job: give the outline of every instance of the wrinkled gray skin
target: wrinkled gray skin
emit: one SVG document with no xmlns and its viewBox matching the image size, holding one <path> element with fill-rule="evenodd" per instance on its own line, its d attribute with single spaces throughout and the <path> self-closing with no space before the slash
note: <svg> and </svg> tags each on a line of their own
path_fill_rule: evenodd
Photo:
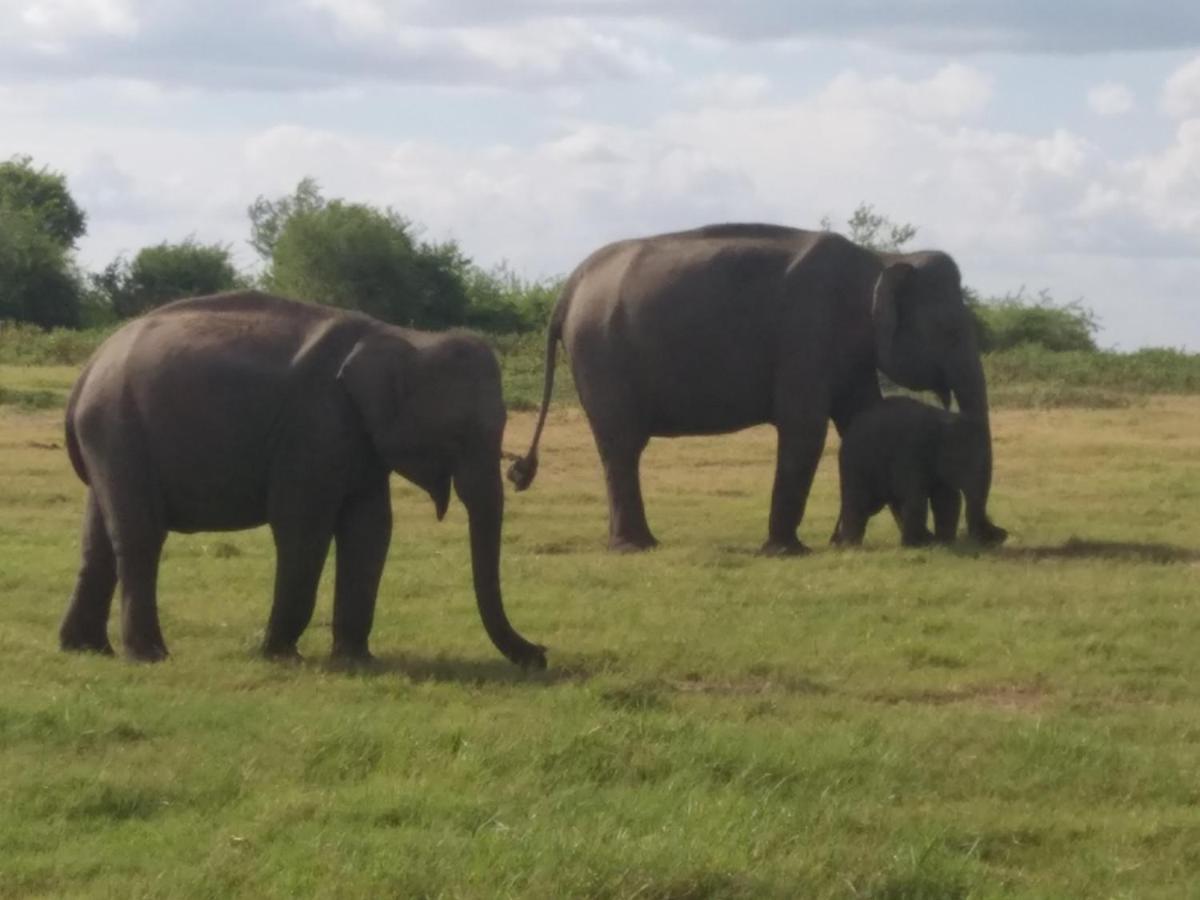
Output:
<svg viewBox="0 0 1200 900">
<path fill-rule="evenodd" d="M 949 543 L 956 538 L 961 505 L 959 493 L 977 481 L 988 456 L 987 434 L 978 422 L 906 397 L 887 398 L 859 414 L 846 430 L 839 452 L 841 511 L 831 542 L 836 544 L 861 545 L 869 518 L 888 506 L 901 532 L 903 546 L 923 546 L 935 541 Z M 927 513 L 931 506 L 935 528 L 932 534 L 927 527 Z M 998 527 L 991 537 L 998 543 L 1007 535 Z"/>
<path fill-rule="evenodd" d="M 496 357 L 484 343 L 464 334 L 433 335 L 389 326 L 368 317 L 248 291 L 177 301 L 138 319 L 113 334 L 87 363 L 72 392 L 66 413 L 66 442 L 75 471 L 89 487 L 83 529 L 81 571 L 59 634 L 63 649 L 113 652 L 105 631 L 115 585 L 120 582 L 122 638 L 127 656 L 152 662 L 168 655 L 157 612 L 156 583 L 161 551 L 167 532 L 222 531 L 270 525 L 276 548 L 276 579 L 263 650 L 270 656 L 295 656 L 297 641 L 311 619 L 321 572 L 332 540 L 337 544 L 332 653 L 339 658 L 369 658 L 368 637 L 392 527 L 388 474 L 393 470 L 431 494 L 439 520 L 448 506 L 451 484 L 468 510 L 475 593 L 485 629 L 498 650 L 519 665 L 545 666 L 544 649 L 524 640 L 510 625 L 503 608 L 499 576 L 503 492 L 498 459 L 505 416 Z"/>
<path fill-rule="evenodd" d="M 963 414 L 981 424 L 989 450 L 974 482 L 965 488 L 968 526 L 975 539 L 991 544 L 999 535 L 985 513 L 991 478 L 989 414 L 985 379 L 956 264 L 944 253 L 881 254 L 859 247 L 839 235 L 766 225 L 721 225 L 615 243 L 597 250 L 570 275 L 552 317 L 547 336 L 545 391 L 530 452 L 508 470 L 518 490 L 527 487 L 536 473 L 538 445 L 550 397 L 557 341 L 562 340 L 604 466 L 610 507 L 610 546 L 616 550 L 644 549 L 657 544 L 646 521 L 638 474 L 639 459 L 650 437 L 726 433 L 764 422 L 776 425 L 778 452 L 765 553 L 786 555 L 806 550 L 796 536 L 831 417 L 842 434 L 856 414 L 881 399 L 876 366 L 901 386 L 955 397 Z"/>
</svg>

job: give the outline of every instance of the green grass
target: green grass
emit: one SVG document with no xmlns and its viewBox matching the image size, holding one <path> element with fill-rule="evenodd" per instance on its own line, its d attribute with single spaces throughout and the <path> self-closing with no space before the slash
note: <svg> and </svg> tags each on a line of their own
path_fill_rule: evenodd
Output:
<svg viewBox="0 0 1200 900">
<path fill-rule="evenodd" d="M 558 406 L 544 436 L 541 472 L 529 492 L 508 496 L 504 572 L 507 608 L 517 628 L 551 648 L 548 672 L 526 675 L 501 659 L 485 638 L 471 599 L 464 510 L 456 504 L 439 526 L 427 498 L 395 479 L 396 526 L 372 639 L 377 665 L 346 672 L 329 666 L 329 578 L 296 666 L 265 663 L 254 654 L 268 608 L 274 557 L 266 531 L 171 537 L 160 577 L 163 626 L 173 658 L 157 667 L 57 652 L 54 634 L 75 574 L 83 493 L 62 450 L 59 411 L 0 410 L 0 896 L 277 897 L 980 897 L 1189 896 L 1200 876 L 1200 516 L 1200 399 L 1149 397 L 1129 408 L 997 411 L 994 517 L 1013 534 L 1002 550 L 899 550 L 893 524 L 877 518 L 860 553 L 827 548 L 836 512 L 832 437 L 801 534 L 816 551 L 804 559 L 760 559 L 774 449 L 769 428 L 721 438 L 652 442 L 643 465 L 649 516 L 663 547 L 643 556 L 607 554 L 601 471 L 580 410 Z M 69 371 L 3 368 L 0 375 L 20 390 L 56 390 Z M 505 446 L 524 449 L 534 416 L 513 415 Z"/>
</svg>

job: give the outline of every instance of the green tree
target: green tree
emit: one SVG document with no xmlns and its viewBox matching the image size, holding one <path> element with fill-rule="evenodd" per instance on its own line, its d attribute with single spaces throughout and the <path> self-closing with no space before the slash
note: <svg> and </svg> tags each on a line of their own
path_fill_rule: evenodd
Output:
<svg viewBox="0 0 1200 900">
<path fill-rule="evenodd" d="M 86 216 L 73 199 L 67 187 L 65 174 L 50 171 L 46 168 L 35 169 L 30 156 L 15 156 L 0 164 L 0 208 L 26 211 L 31 215 L 34 226 L 65 249 L 73 249 L 78 239 L 86 233 Z"/>
<path fill-rule="evenodd" d="M 30 323 L 43 327 L 78 327 L 80 320 L 81 283 L 66 247 L 44 230 L 41 222 L 33 212 L 0 205 L 0 318 Z"/>
<path fill-rule="evenodd" d="M 43 327 L 78 326 L 80 319 L 82 286 L 71 255 L 75 242 L 86 232 L 86 217 L 69 193 L 64 174 L 35 168 L 29 156 L 15 156 L 0 164 L 0 317 L 32 323 Z"/>
<path fill-rule="evenodd" d="M 260 194 L 247 210 L 251 223 L 251 237 L 249 242 L 262 259 L 269 263 L 273 260 L 275 246 L 286 223 L 295 215 L 316 212 L 325 207 L 326 201 L 316 180 L 310 177 L 304 177 L 291 195 L 271 200 Z"/>
<path fill-rule="evenodd" d="M 917 227 L 910 223 L 896 223 L 884 214 L 877 213 L 872 205 L 864 202 L 858 205 L 846 222 L 846 236 L 855 243 L 879 252 L 901 252 L 917 233 Z M 824 216 L 820 223 L 823 230 L 834 231 L 836 226 L 830 216 Z"/>
<path fill-rule="evenodd" d="M 252 243 L 260 252 L 269 251 L 269 266 L 264 278 L 268 287 L 283 294 L 315 302 L 361 311 L 392 323 L 428 328 L 442 328 L 465 323 L 469 304 L 464 281 L 471 264 L 454 242 L 426 243 L 415 239 L 411 224 L 394 210 L 323 198 L 312 179 L 304 179 L 291 196 L 272 201 L 260 197 L 250 208 Z"/>
<path fill-rule="evenodd" d="M 119 257 L 101 272 L 91 277 L 93 292 L 121 318 L 135 316 L 170 301 L 184 297 L 204 295 L 240 287 L 244 282 L 231 260 L 229 248 L 219 244 L 200 244 L 192 237 L 178 243 L 165 242 L 141 249 L 131 262 Z"/>
</svg>

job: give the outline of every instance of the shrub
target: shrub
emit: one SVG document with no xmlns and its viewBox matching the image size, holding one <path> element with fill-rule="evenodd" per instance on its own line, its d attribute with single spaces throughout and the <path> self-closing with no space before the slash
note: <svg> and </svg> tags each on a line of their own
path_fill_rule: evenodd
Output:
<svg viewBox="0 0 1200 900">
<path fill-rule="evenodd" d="M 1100 326 L 1095 314 L 1078 300 L 1061 306 L 1043 289 L 1033 300 L 1022 290 L 999 298 L 982 300 L 972 291 L 966 289 L 967 303 L 975 319 L 980 348 L 984 352 L 1009 349 L 1025 345 L 1037 345 L 1051 351 L 1097 351 L 1094 336 Z"/>
<path fill-rule="evenodd" d="M 502 263 L 489 271 L 473 266 L 466 273 L 466 289 L 470 304 L 467 319 L 468 326 L 494 334 L 511 334 L 544 330 L 561 288 L 562 279 L 527 280 L 517 274 L 506 264 Z"/>
<path fill-rule="evenodd" d="M 393 210 L 380 210 L 364 205 L 334 200 L 317 207 L 293 211 L 281 225 L 271 247 L 273 255 L 267 284 L 287 296 L 364 312 L 391 323 L 426 328 L 443 328 L 464 323 L 469 302 L 463 278 L 469 263 L 453 242 L 438 244 L 417 243 L 411 236 L 409 223 Z"/>
<path fill-rule="evenodd" d="M 231 261 L 229 248 L 219 244 L 199 244 L 192 237 L 178 243 L 165 242 L 141 249 L 130 263 L 120 257 L 99 273 L 91 276 L 92 296 L 99 305 L 109 307 L 118 319 L 135 316 L 168 302 L 184 297 L 204 295 L 232 289 L 244 282 Z"/>
</svg>

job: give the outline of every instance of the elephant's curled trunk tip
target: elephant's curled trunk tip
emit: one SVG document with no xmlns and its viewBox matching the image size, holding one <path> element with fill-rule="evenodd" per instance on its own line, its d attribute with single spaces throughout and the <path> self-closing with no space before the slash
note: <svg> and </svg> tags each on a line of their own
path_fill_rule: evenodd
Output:
<svg viewBox="0 0 1200 900">
<path fill-rule="evenodd" d="M 517 491 L 523 491 L 531 485 L 537 473 L 538 465 L 538 456 L 535 452 L 518 459 L 508 468 L 507 477 Z"/>
<path fill-rule="evenodd" d="M 529 670 L 545 671 L 547 667 L 546 648 L 538 644 L 532 644 L 526 651 L 511 659 L 522 669 Z"/>
</svg>

